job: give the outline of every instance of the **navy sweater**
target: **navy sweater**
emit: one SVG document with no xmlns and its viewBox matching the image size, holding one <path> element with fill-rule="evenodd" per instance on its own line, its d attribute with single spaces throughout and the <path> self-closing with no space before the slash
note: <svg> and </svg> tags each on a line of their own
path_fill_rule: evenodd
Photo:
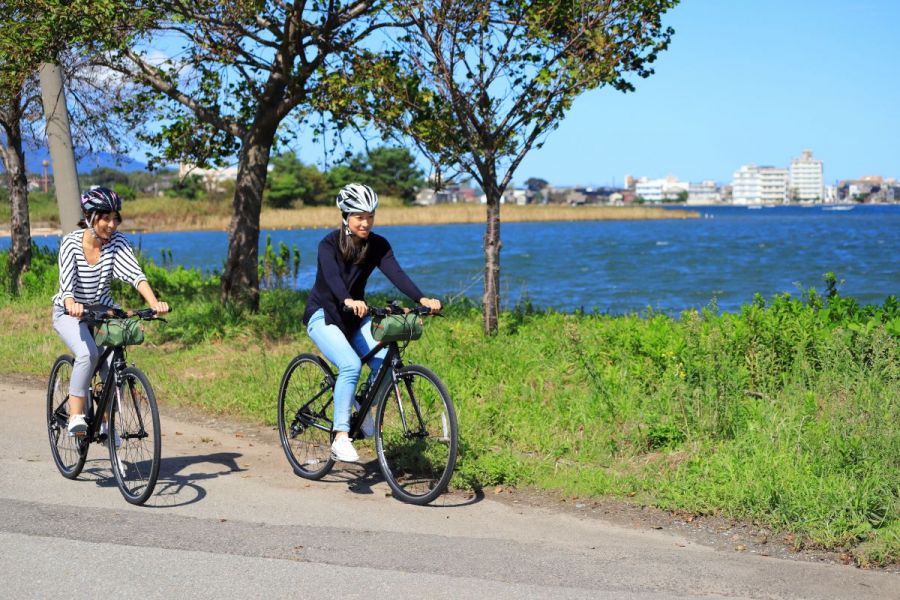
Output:
<svg viewBox="0 0 900 600">
<path fill-rule="evenodd" d="M 369 277 L 376 267 L 403 293 L 416 302 L 425 296 L 400 267 L 387 240 L 381 236 L 371 232 L 368 238 L 368 248 L 365 259 L 361 264 L 349 264 L 344 261 L 339 248 L 339 230 L 334 230 L 327 235 L 319 242 L 318 251 L 316 279 L 308 300 L 303 320 L 306 325 L 314 312 L 321 308 L 325 310 L 325 324 L 333 324 L 339 327 L 348 339 L 359 329 L 362 320 L 351 313 L 342 310 L 344 299 L 365 300 L 365 287 Z"/>
</svg>

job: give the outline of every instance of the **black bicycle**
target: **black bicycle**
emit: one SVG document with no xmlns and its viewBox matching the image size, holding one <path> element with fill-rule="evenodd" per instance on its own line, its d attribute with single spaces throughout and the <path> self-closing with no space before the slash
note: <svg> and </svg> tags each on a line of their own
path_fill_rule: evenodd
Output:
<svg viewBox="0 0 900 600">
<path fill-rule="evenodd" d="M 434 373 L 420 365 L 404 365 L 401 356 L 406 344 L 396 341 L 383 341 L 361 359 L 364 365 L 383 348 L 387 347 L 386 357 L 368 386 L 364 381 L 355 397 L 360 407 L 351 420 L 349 435 L 353 440 L 363 437 L 362 424 L 370 410 L 375 409 L 375 446 L 380 469 L 396 498 L 414 504 L 428 504 L 446 489 L 455 466 L 458 449 L 458 427 L 453 403 L 445 386 Z M 295 474 L 308 479 L 320 479 L 331 470 L 335 462 L 331 456 L 334 374 L 324 359 L 314 354 L 305 353 L 297 356 L 290 362 L 282 378 L 278 399 L 278 427 L 283 448 Z M 376 318 L 401 313 L 399 305 L 394 304 L 384 308 L 369 307 L 369 315 Z M 430 314 L 428 307 L 421 306 L 409 311 L 418 317 Z"/>
<path fill-rule="evenodd" d="M 157 480 L 160 466 L 161 448 L 160 420 L 155 395 L 146 375 L 137 368 L 126 364 L 126 346 L 131 342 L 126 335 L 119 345 L 104 346 L 95 369 L 85 408 L 88 429 L 84 436 L 69 436 L 67 431 L 69 386 L 74 360 L 69 354 L 57 357 L 50 374 L 47 397 L 47 417 L 50 446 L 55 464 L 64 477 L 75 480 L 83 469 L 91 443 L 106 443 L 115 480 L 124 498 L 130 503 L 141 505 L 151 496 Z M 134 322 L 130 326 L 139 327 L 139 321 L 161 320 L 151 308 L 126 313 L 118 309 L 100 310 L 86 310 L 82 319 L 93 327 L 101 327 L 106 320 L 117 319 Z"/>
</svg>

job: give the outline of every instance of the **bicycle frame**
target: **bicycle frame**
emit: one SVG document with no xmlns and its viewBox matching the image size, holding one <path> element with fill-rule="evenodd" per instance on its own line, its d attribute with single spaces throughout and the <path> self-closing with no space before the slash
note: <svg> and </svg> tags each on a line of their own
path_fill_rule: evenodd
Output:
<svg viewBox="0 0 900 600">
<path fill-rule="evenodd" d="M 354 439 L 358 438 L 362 424 L 361 416 L 366 415 L 378 398 L 386 398 L 389 392 L 386 386 L 396 384 L 396 373 L 403 365 L 400 354 L 399 348 L 396 342 L 385 343 L 379 343 L 371 350 L 361 358 L 361 363 L 366 364 L 382 349 L 387 348 L 387 353 L 381 365 L 368 386 L 365 395 L 361 398 L 357 396 L 356 398 L 360 405 L 357 414 L 357 418 L 351 421 L 349 436 Z M 303 418 L 309 415 L 308 407 L 320 398 L 323 394 L 333 392 L 333 384 L 323 388 L 298 409 L 292 429 L 300 422 L 304 428 L 313 427 L 326 431 L 316 418 Z M 324 418 L 325 414 L 313 415 L 313 417 Z M 323 406 L 324 410 L 333 400 Z M 390 371 L 391 377 L 387 378 Z"/>
<path fill-rule="evenodd" d="M 96 404 L 92 409 L 92 414 L 88 421 L 88 429 L 85 435 L 85 440 L 92 442 L 104 442 L 100 433 L 103 416 L 107 414 L 113 399 L 113 394 L 117 392 L 122 381 L 122 373 L 126 367 L 125 354 L 124 348 L 118 347 L 107 347 L 100 355 L 95 373 L 99 372 L 103 364 L 112 355 L 108 371 L 102 385 L 102 392 L 99 398 L 95 398 L 93 389 L 89 390 L 91 405 Z M 140 410 L 136 412 L 140 426 L 138 434 L 125 434 L 122 439 L 146 437 L 145 428 Z"/>
<path fill-rule="evenodd" d="M 366 364 L 382 349 L 387 347 L 388 351 L 381 365 L 375 374 L 363 397 L 358 399 L 360 406 L 357 412 L 358 418 L 351 422 L 349 436 L 353 439 L 358 438 L 362 425 L 362 416 L 366 415 L 379 398 L 384 399 L 388 394 L 388 371 L 391 375 L 390 385 L 396 383 L 396 373 L 403 365 L 400 354 L 399 348 L 396 342 L 391 342 L 387 344 L 379 343 L 369 352 L 361 358 L 361 363 Z"/>
</svg>

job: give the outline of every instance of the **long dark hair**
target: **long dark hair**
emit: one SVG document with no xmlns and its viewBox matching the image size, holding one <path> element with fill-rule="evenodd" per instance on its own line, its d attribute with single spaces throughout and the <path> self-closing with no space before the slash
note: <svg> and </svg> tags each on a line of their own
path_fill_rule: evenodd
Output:
<svg viewBox="0 0 900 600">
<path fill-rule="evenodd" d="M 366 257 L 368 246 L 368 240 L 359 238 L 351 234 L 348 227 L 342 222 L 348 218 L 348 213 L 343 213 L 341 225 L 339 229 L 339 249 L 343 259 L 346 263 L 355 264 L 359 264 L 363 263 Z"/>
</svg>

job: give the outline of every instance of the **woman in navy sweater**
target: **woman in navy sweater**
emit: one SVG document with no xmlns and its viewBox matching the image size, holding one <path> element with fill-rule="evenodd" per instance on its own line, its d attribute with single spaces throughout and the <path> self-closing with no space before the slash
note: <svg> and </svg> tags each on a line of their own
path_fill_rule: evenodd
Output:
<svg viewBox="0 0 900 600">
<path fill-rule="evenodd" d="M 365 299 L 365 287 L 369 277 L 376 267 L 402 292 L 411 299 L 437 312 L 442 308 L 439 300 L 426 297 L 400 267 L 387 240 L 371 231 L 378 202 L 377 194 L 369 187 L 361 184 L 348 184 L 339 192 L 336 201 L 342 215 L 342 226 L 324 237 L 319 244 L 316 279 L 308 301 L 304 317 L 308 333 L 321 352 L 339 369 L 334 391 L 334 426 L 335 438 L 331 448 L 334 459 L 345 462 L 357 462 L 359 457 L 348 435 L 351 404 L 362 366 L 360 358 L 377 345 L 371 334 Z M 369 363 L 372 373 L 377 371 L 385 355 L 383 350 Z M 365 435 L 371 435 L 373 427 L 369 416 L 363 426 Z"/>
</svg>

